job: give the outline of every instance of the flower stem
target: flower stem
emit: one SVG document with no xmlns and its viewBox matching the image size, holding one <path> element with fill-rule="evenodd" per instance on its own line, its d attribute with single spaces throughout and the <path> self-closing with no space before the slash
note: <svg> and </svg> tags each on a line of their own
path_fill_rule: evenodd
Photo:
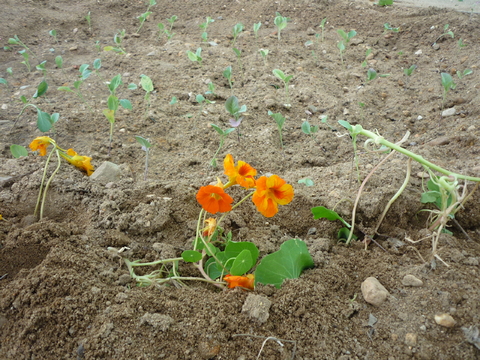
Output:
<svg viewBox="0 0 480 360">
<path fill-rule="evenodd" d="M 49 186 L 54 177 L 58 171 L 61 165 L 61 158 L 59 154 L 59 150 L 55 148 L 56 149 L 54 149 L 57 155 L 58 160 L 58 164 L 56 168 L 50 177 L 47 183 L 43 192 L 43 196 L 41 204 L 40 213 L 40 221 L 43 217 L 43 214 L 46 197 L 46 194 Z M 54 152 L 52 151 L 50 155 L 49 156 Z M 43 183 L 43 178 L 42 181 Z"/>
<path fill-rule="evenodd" d="M 46 176 L 47 169 L 50 159 L 52 155 L 56 149 L 54 147 L 51 152 L 49 154 L 46 160 L 42 177 L 39 193 L 37 200 L 36 206 L 34 212 L 34 216 L 38 215 L 37 214 L 41 199 L 42 199 L 42 193 L 46 191 L 46 188 L 43 192 L 43 187 Z"/>
</svg>

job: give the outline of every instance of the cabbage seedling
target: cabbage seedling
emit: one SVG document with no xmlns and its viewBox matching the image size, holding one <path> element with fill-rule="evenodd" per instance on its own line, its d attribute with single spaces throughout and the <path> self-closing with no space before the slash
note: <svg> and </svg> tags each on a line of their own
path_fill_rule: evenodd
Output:
<svg viewBox="0 0 480 360">
<path fill-rule="evenodd" d="M 235 130 L 235 128 L 230 128 L 225 130 L 225 131 L 221 129 L 221 128 L 214 124 L 210 124 L 213 129 L 219 134 L 220 138 L 220 142 L 219 146 L 212 159 L 210 162 L 210 165 L 215 168 L 217 167 L 217 162 L 216 158 L 219 152 L 223 146 L 225 140 L 228 135 L 229 134 Z"/>
<path fill-rule="evenodd" d="M 199 112 L 197 116 L 198 117 L 202 114 L 204 107 L 204 105 L 205 103 L 210 104 L 214 104 L 215 102 L 216 101 L 211 101 L 205 98 L 203 95 L 199 94 L 197 95 L 196 96 L 196 101 L 200 104 L 200 108 Z"/>
<path fill-rule="evenodd" d="M 454 34 L 451 30 L 447 31 L 449 27 L 449 24 L 445 24 L 447 25 L 444 25 L 444 31 L 435 41 L 432 45 L 433 47 L 442 37 L 447 36 L 451 36 L 451 38 L 454 38 Z"/>
<path fill-rule="evenodd" d="M 80 73 L 79 78 L 81 78 L 73 83 L 74 90 L 67 86 L 62 86 L 57 89 L 57 90 L 61 91 L 72 92 L 76 94 L 84 104 L 88 107 L 90 111 L 94 114 L 93 110 L 87 102 L 84 97 L 80 89 L 80 88 L 83 83 L 91 74 L 91 70 L 88 69 L 89 65 L 90 64 L 84 64 L 80 66 L 79 71 Z"/>
<path fill-rule="evenodd" d="M 373 68 L 369 68 L 367 71 L 367 81 L 371 81 L 377 78 L 378 77 L 387 77 L 391 75 L 389 74 L 378 74 Z"/>
<path fill-rule="evenodd" d="M 57 34 L 56 30 L 50 30 L 49 32 L 49 36 L 50 35 L 53 37 L 57 44 L 59 43 L 57 38 Z"/>
<path fill-rule="evenodd" d="M 346 42 L 344 43 L 349 43 L 351 39 L 355 36 L 356 36 L 357 32 L 354 30 L 352 30 L 347 33 L 342 29 L 338 29 L 337 32 L 343 39 Z"/>
<path fill-rule="evenodd" d="M 455 89 L 456 88 L 456 84 L 455 84 L 451 75 L 447 73 L 441 73 L 441 82 L 444 90 L 443 93 L 442 109 L 443 111 L 445 101 L 448 93 L 451 89 Z"/>
<path fill-rule="evenodd" d="M 239 102 L 237 97 L 232 95 L 226 100 L 225 105 L 225 109 L 235 118 L 229 120 L 230 125 L 234 128 L 239 128 L 240 125 L 243 119 L 240 115 L 248 110 L 246 105 L 239 106 Z M 238 139 L 240 142 L 240 130 L 238 130 Z"/>
<path fill-rule="evenodd" d="M 327 18 L 323 18 L 321 22 L 319 26 L 320 26 L 321 30 L 321 40 L 323 43 L 324 39 L 324 29 L 326 22 Z"/>
<path fill-rule="evenodd" d="M 208 91 L 205 92 L 206 95 L 211 94 L 215 99 L 217 96 L 217 94 L 215 92 L 215 86 L 213 82 L 211 80 L 208 84 Z"/>
<path fill-rule="evenodd" d="M 206 21 L 198 26 L 202 29 L 202 33 L 201 35 L 202 41 L 207 42 L 208 40 L 207 27 L 208 29 L 209 24 L 213 23 L 214 21 L 215 20 L 210 17 L 206 17 Z"/>
<path fill-rule="evenodd" d="M 36 58 L 35 54 L 19 39 L 17 35 L 15 35 L 14 38 L 9 38 L 8 43 L 14 45 L 19 45 L 23 47 L 24 49 L 25 50 L 30 52 L 34 58 Z"/>
<path fill-rule="evenodd" d="M 384 26 L 384 30 L 383 34 L 385 34 L 389 32 L 389 31 L 392 32 L 398 33 L 400 31 L 400 27 L 395 28 L 391 27 L 389 23 L 385 23 Z"/>
<path fill-rule="evenodd" d="M 366 51 L 365 58 L 361 65 L 362 67 L 366 67 L 367 65 L 367 59 L 370 54 L 371 54 L 372 50 L 373 49 L 367 49 Z"/>
<path fill-rule="evenodd" d="M 148 110 L 150 106 L 150 94 L 154 89 L 153 83 L 151 79 L 147 76 L 143 74 L 139 77 L 141 77 L 141 82 L 140 82 L 143 89 L 146 93 L 144 98 L 146 103 L 145 114 L 145 119 L 147 118 L 148 114 Z"/>
<path fill-rule="evenodd" d="M 284 83 L 286 98 L 286 103 L 285 105 L 287 108 L 291 106 L 289 98 L 289 92 L 288 85 L 289 81 L 293 78 L 293 75 L 286 76 L 282 71 L 278 69 L 275 69 L 272 71 L 274 75 Z"/>
<path fill-rule="evenodd" d="M 276 16 L 274 20 L 274 24 L 276 25 L 277 29 L 277 33 L 278 41 L 282 40 L 281 39 L 281 31 L 286 27 L 289 20 L 289 18 L 281 16 L 282 15 L 278 12 L 276 12 Z"/>
<path fill-rule="evenodd" d="M 36 66 L 36 69 L 39 71 L 41 71 L 44 78 L 46 77 L 46 70 L 45 65 L 47 61 L 46 60 L 40 63 L 40 64 Z"/>
<path fill-rule="evenodd" d="M 233 27 L 232 32 L 233 37 L 232 46 L 234 46 L 237 38 L 242 31 L 243 31 L 244 27 L 242 23 L 238 23 Z"/>
<path fill-rule="evenodd" d="M 277 125 L 277 128 L 279 133 L 279 137 L 280 143 L 282 150 L 284 149 L 282 132 L 283 130 L 283 126 L 285 122 L 285 117 L 283 117 L 281 113 L 274 113 L 269 110 L 268 113 L 268 115 L 272 116 L 272 117 L 275 121 Z"/>
<path fill-rule="evenodd" d="M 302 123 L 301 128 L 302 132 L 312 137 L 312 139 L 316 140 L 315 138 L 315 134 L 318 132 L 319 128 L 319 126 L 315 126 L 310 124 L 307 119 Z"/>
<path fill-rule="evenodd" d="M 31 66 L 29 62 L 29 56 L 26 50 L 24 49 L 25 50 L 20 50 L 19 52 L 22 56 L 24 59 L 25 60 L 20 63 L 23 64 L 27 67 L 28 72 L 32 71 L 31 70 Z"/>
<path fill-rule="evenodd" d="M 203 61 L 201 54 L 202 50 L 199 46 L 194 54 L 192 51 L 188 50 L 187 53 L 189 59 L 194 62 L 198 62 L 198 63 L 202 69 L 202 59 Z"/>
<path fill-rule="evenodd" d="M 8 81 L 6 79 L 2 78 L 0 78 L 0 84 L 4 84 L 7 88 L 7 89 L 9 88 L 8 85 Z"/>
<path fill-rule="evenodd" d="M 269 52 L 269 50 L 267 49 L 260 49 L 259 51 L 262 57 L 264 62 L 264 66 L 267 66 L 267 56 Z"/>
<path fill-rule="evenodd" d="M 125 37 L 125 29 L 121 30 L 119 30 L 119 32 L 114 35 L 114 42 L 115 46 L 108 46 L 104 47 L 104 51 L 113 51 L 122 54 L 126 54 L 126 52 L 122 45 L 123 38 Z"/>
<path fill-rule="evenodd" d="M 464 43 L 462 38 L 460 38 L 457 43 L 459 48 L 460 48 L 460 49 L 465 47 L 468 45 Z"/>
<path fill-rule="evenodd" d="M 414 71 L 417 67 L 417 65 L 413 64 L 415 65 L 412 65 L 408 68 L 404 69 L 404 73 L 406 76 L 406 85 L 404 86 L 407 86 L 408 81 L 409 77 L 413 74 Z"/>
<path fill-rule="evenodd" d="M 257 22 L 259 23 L 255 23 L 253 24 L 253 28 L 255 39 L 255 41 L 257 49 L 258 49 L 258 32 L 262 24 L 261 22 Z"/>
<path fill-rule="evenodd" d="M 243 82 L 245 82 L 244 79 L 244 73 L 242 64 L 241 59 L 241 50 L 237 49 L 238 48 L 233 48 L 233 50 L 237 58 L 237 63 L 241 71 L 242 75 Z"/>
<path fill-rule="evenodd" d="M 91 12 L 89 11 L 85 17 L 86 20 L 89 28 L 89 32 L 91 33 L 92 32 L 91 23 Z"/>
<path fill-rule="evenodd" d="M 144 23 L 147 19 L 152 13 L 150 10 L 151 7 L 157 4 L 155 0 L 150 0 L 147 9 L 147 11 L 139 16 L 138 15 L 139 22 L 140 20 L 140 25 L 136 32 L 138 34 L 143 26 Z"/>
<path fill-rule="evenodd" d="M 461 79 L 465 76 L 473 73 L 474 72 L 470 69 L 465 69 L 463 72 L 459 71 L 456 72 L 457 75 L 459 79 Z"/>
<path fill-rule="evenodd" d="M 140 136 L 135 136 L 136 141 L 142 146 L 142 150 L 146 152 L 145 164 L 144 171 L 144 181 L 148 180 L 147 179 L 148 168 L 149 150 L 152 145 L 151 144 L 148 140 Z"/>
<path fill-rule="evenodd" d="M 170 18 L 165 19 L 169 22 L 170 26 L 170 28 L 168 29 L 166 29 L 164 24 L 162 23 L 160 23 L 157 25 L 160 31 L 159 38 L 161 35 L 162 30 L 163 32 L 167 36 L 167 40 L 170 41 L 173 37 L 176 34 L 172 32 L 172 31 L 175 21 L 179 18 L 175 15 L 174 15 Z"/>
<path fill-rule="evenodd" d="M 345 50 L 346 49 L 344 41 L 341 41 L 337 43 L 337 48 L 339 49 L 340 55 L 342 66 L 344 66 L 343 55 L 343 53 Z"/>
<path fill-rule="evenodd" d="M 232 68 L 233 67 L 229 66 L 222 72 L 223 76 L 227 79 L 231 90 L 233 91 L 233 87 L 231 79 L 232 73 Z"/>
</svg>

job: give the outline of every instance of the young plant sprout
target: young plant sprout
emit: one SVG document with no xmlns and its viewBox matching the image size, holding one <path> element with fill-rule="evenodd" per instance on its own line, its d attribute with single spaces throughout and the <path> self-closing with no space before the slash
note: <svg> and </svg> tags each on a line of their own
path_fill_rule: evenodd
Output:
<svg viewBox="0 0 480 360">
<path fill-rule="evenodd" d="M 338 29 L 337 32 L 342 38 L 345 42 L 347 45 L 353 37 L 357 34 L 355 30 L 352 30 L 347 33 L 342 29 Z"/>
<path fill-rule="evenodd" d="M 216 103 L 214 102 L 216 101 L 211 101 L 207 99 L 203 96 L 203 95 L 200 94 L 196 95 L 196 100 L 200 105 L 200 109 L 197 116 L 198 117 L 203 113 L 204 105 L 205 103 L 210 104 Z"/>
<path fill-rule="evenodd" d="M 227 79 L 231 90 L 233 92 L 232 75 L 232 68 L 233 67 L 229 66 L 222 72 L 223 76 Z"/>
<path fill-rule="evenodd" d="M 174 15 L 170 18 L 165 19 L 169 22 L 170 26 L 170 27 L 168 30 L 163 23 L 161 23 L 157 24 L 158 27 L 160 32 L 159 37 L 159 39 L 162 33 L 162 32 L 167 36 L 167 40 L 170 41 L 173 37 L 176 34 L 172 32 L 172 31 L 175 21 L 179 18 L 175 15 Z"/>
<path fill-rule="evenodd" d="M 17 35 L 16 34 L 13 38 L 9 38 L 8 43 L 12 45 L 19 45 L 24 48 L 24 51 L 27 51 L 31 53 L 34 58 L 36 58 L 35 54 L 19 39 Z"/>
<path fill-rule="evenodd" d="M 238 23 L 233 27 L 232 32 L 233 37 L 232 46 L 235 46 L 235 43 L 237 38 L 241 32 L 242 32 L 244 28 L 243 24 L 239 23 Z"/>
<path fill-rule="evenodd" d="M 459 71 L 456 72 L 458 78 L 461 79 L 465 76 L 473 73 L 474 72 L 470 69 L 465 69 L 463 72 Z"/>
<path fill-rule="evenodd" d="M 92 32 L 91 23 L 91 12 L 89 11 L 85 17 L 86 20 L 88 25 L 89 30 L 90 34 Z"/>
<path fill-rule="evenodd" d="M 405 87 L 407 86 L 408 80 L 415 70 L 416 70 L 417 66 L 417 65 L 414 64 L 409 67 L 410 68 L 405 68 L 404 71 L 404 73 L 406 77 Z"/>
<path fill-rule="evenodd" d="M 13 71 L 11 67 L 10 67 L 6 69 L 7 74 L 11 76 L 13 76 Z"/>
<path fill-rule="evenodd" d="M 389 23 L 385 23 L 384 26 L 384 30 L 383 34 L 387 34 L 389 32 L 393 32 L 398 33 L 400 31 L 400 27 L 395 28 L 391 27 Z"/>
<path fill-rule="evenodd" d="M 6 79 L 2 78 L 0 78 L 0 84 L 4 84 L 7 88 L 8 90 L 8 81 Z"/>
<path fill-rule="evenodd" d="M 307 119 L 302 123 L 301 128 L 302 132 L 306 134 L 307 135 L 309 135 L 316 141 L 315 135 L 318 131 L 319 130 L 319 126 L 315 126 L 310 124 Z"/>
<path fill-rule="evenodd" d="M 345 45 L 344 41 L 343 40 L 337 43 L 337 48 L 339 49 L 341 61 L 343 67 L 345 67 L 343 58 L 343 54 L 346 48 Z"/>
<path fill-rule="evenodd" d="M 104 47 L 104 51 L 113 51 L 117 53 L 124 54 L 126 54 L 126 52 L 122 45 L 123 38 L 125 37 L 125 29 L 121 30 L 119 30 L 119 32 L 114 35 L 114 42 L 115 46 L 108 46 Z"/>
<path fill-rule="evenodd" d="M 281 31 L 286 27 L 289 20 L 289 18 L 281 16 L 282 15 L 278 12 L 276 12 L 276 16 L 274 20 L 274 23 L 277 28 L 277 33 L 278 41 L 282 40 L 281 39 Z"/>
<path fill-rule="evenodd" d="M 176 96 L 172 96 L 172 98 L 169 104 L 171 105 L 175 105 L 178 101 L 177 97 Z"/>
<path fill-rule="evenodd" d="M 145 114 L 144 116 L 146 120 L 148 116 L 148 111 L 150 107 L 150 94 L 154 89 L 153 83 L 151 79 L 147 76 L 143 74 L 139 77 L 141 77 L 141 82 L 140 82 L 143 89 L 146 93 L 144 98 L 146 103 Z"/>
<path fill-rule="evenodd" d="M 136 141 L 142 146 L 142 150 L 146 152 L 145 164 L 144 171 L 144 181 L 148 180 L 147 179 L 148 167 L 149 151 L 151 146 L 151 143 L 146 139 L 140 136 L 135 136 Z"/>
<path fill-rule="evenodd" d="M 324 30 L 327 18 L 323 18 L 321 22 L 319 26 L 320 26 L 321 30 L 321 40 L 323 43 L 324 39 Z"/>
<path fill-rule="evenodd" d="M 233 50 L 237 58 L 237 63 L 240 69 L 242 74 L 242 78 L 244 79 L 244 73 L 241 58 L 241 50 L 237 49 L 238 48 L 233 48 Z"/>
<path fill-rule="evenodd" d="M 387 77 L 391 75 L 389 74 L 378 74 L 373 68 L 369 68 L 367 71 L 367 81 L 371 81 L 377 78 L 378 77 Z"/>
<path fill-rule="evenodd" d="M 264 62 L 264 66 L 267 66 L 267 58 L 269 51 L 268 49 L 260 49 L 259 51 L 262 57 Z"/>
<path fill-rule="evenodd" d="M 273 116 L 272 117 L 275 121 L 277 125 L 277 127 L 279 134 L 280 145 L 282 150 L 284 150 L 283 139 L 282 133 L 283 131 L 283 126 L 285 122 L 285 117 L 280 113 L 274 113 L 269 110 L 268 113 L 269 116 Z"/>
<path fill-rule="evenodd" d="M 147 8 L 147 11 L 139 16 L 138 15 L 139 22 L 140 20 L 140 25 L 136 32 L 138 34 L 143 26 L 144 23 L 147 19 L 152 13 L 150 10 L 151 7 L 157 4 L 155 0 L 149 0 L 149 4 Z"/>
<path fill-rule="evenodd" d="M 208 84 L 208 91 L 205 92 L 206 96 L 207 95 L 211 94 L 215 99 L 217 96 L 217 94 L 215 92 L 215 86 L 213 82 L 211 80 Z"/>
<path fill-rule="evenodd" d="M 370 48 L 366 50 L 365 58 L 363 62 L 361 64 L 362 67 L 366 67 L 367 65 L 367 60 L 369 56 L 372 52 L 372 48 L 371 50 Z"/>
<path fill-rule="evenodd" d="M 288 84 L 293 77 L 293 75 L 286 76 L 282 71 L 278 69 L 275 69 L 272 71 L 274 75 L 284 83 L 285 92 L 286 96 L 286 102 L 285 107 L 287 107 L 287 108 L 291 106 L 289 97 L 289 93 Z"/>
<path fill-rule="evenodd" d="M 450 30 L 448 30 L 449 26 L 449 24 L 445 24 L 447 25 L 444 25 L 443 33 L 438 37 L 432 45 L 433 47 L 442 37 L 447 36 L 451 36 L 449 37 L 454 38 L 454 33 Z"/>
<path fill-rule="evenodd" d="M 443 110 L 447 95 L 450 90 L 456 88 L 456 84 L 455 84 L 451 75 L 447 73 L 441 73 L 441 81 L 444 91 L 443 90 L 442 110 Z"/>
<path fill-rule="evenodd" d="M 24 59 L 25 60 L 20 63 L 23 64 L 27 67 L 28 72 L 32 71 L 31 70 L 31 66 L 29 62 L 29 55 L 25 49 L 24 50 L 20 50 L 19 52 L 22 56 Z"/>
<path fill-rule="evenodd" d="M 198 63 L 202 69 L 202 55 L 201 57 L 202 48 L 199 47 L 194 54 L 192 51 L 188 50 L 187 53 L 189 59 L 194 62 L 198 62 Z"/>
<path fill-rule="evenodd" d="M 94 114 L 93 110 L 87 102 L 84 97 L 82 92 L 81 92 L 80 88 L 83 83 L 91 74 L 91 70 L 87 69 L 89 68 L 89 64 L 82 64 L 79 69 L 80 74 L 79 76 L 79 80 L 75 81 L 73 84 L 74 90 L 67 86 L 62 86 L 57 89 L 57 90 L 61 91 L 72 92 L 76 94 L 84 104 L 88 107 L 92 114 Z"/>
<path fill-rule="evenodd" d="M 64 70 L 63 67 L 63 59 L 61 55 L 57 55 L 59 56 L 56 56 L 55 61 L 56 66 L 63 71 Z"/>
<path fill-rule="evenodd" d="M 239 106 L 239 102 L 237 97 L 232 95 L 226 100 L 225 104 L 225 108 L 230 115 L 234 118 L 229 120 L 230 125 L 234 128 L 238 128 L 238 141 L 240 141 L 240 132 L 239 127 L 243 119 L 240 115 L 248 110 L 246 105 Z"/>
<path fill-rule="evenodd" d="M 467 46 L 468 45 L 464 43 L 462 38 L 460 38 L 457 43 L 459 48 L 461 49 Z"/>
<path fill-rule="evenodd" d="M 40 63 L 41 64 L 36 65 L 36 69 L 41 72 L 45 80 L 47 69 L 46 71 L 45 65 L 47 61 L 46 60 Z"/>
<path fill-rule="evenodd" d="M 219 134 L 220 138 L 220 142 L 219 146 L 212 159 L 209 164 L 214 168 L 218 167 L 217 166 L 217 160 L 216 158 L 219 152 L 223 146 L 226 138 L 231 132 L 235 131 L 235 128 L 230 128 L 225 130 L 225 131 L 221 129 L 221 128 L 214 124 L 210 124 L 213 129 Z"/>
<path fill-rule="evenodd" d="M 210 24 L 214 22 L 214 21 L 215 20 L 210 17 L 206 17 L 206 21 L 198 26 L 202 29 L 202 33 L 201 35 L 202 41 L 207 42 L 208 42 L 208 38 L 207 29 L 209 25 Z"/>
<path fill-rule="evenodd" d="M 54 39 L 57 44 L 59 43 L 57 37 L 57 31 L 55 30 L 50 30 L 49 32 L 49 36 L 50 34 Z"/>
<path fill-rule="evenodd" d="M 258 32 L 262 24 L 261 22 L 257 22 L 259 23 L 254 23 L 253 26 L 254 35 L 257 49 L 258 49 Z"/>
</svg>

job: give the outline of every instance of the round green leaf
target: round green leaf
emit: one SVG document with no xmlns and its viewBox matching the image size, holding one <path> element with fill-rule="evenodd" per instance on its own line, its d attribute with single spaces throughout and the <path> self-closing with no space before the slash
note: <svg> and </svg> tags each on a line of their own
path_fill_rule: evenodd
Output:
<svg viewBox="0 0 480 360">
<path fill-rule="evenodd" d="M 187 262 L 197 262 L 201 260 L 202 259 L 202 255 L 198 251 L 190 250 L 185 250 L 181 255 L 184 261 Z"/>
<path fill-rule="evenodd" d="M 10 146 L 10 150 L 12 154 L 15 158 L 25 157 L 28 156 L 28 153 L 25 147 L 20 145 L 14 144 L 13 144 Z"/>
<path fill-rule="evenodd" d="M 245 249 L 236 257 L 230 269 L 231 276 L 232 275 L 242 275 L 244 274 L 252 268 L 254 264 L 253 261 L 251 253 L 249 250 Z"/>
</svg>

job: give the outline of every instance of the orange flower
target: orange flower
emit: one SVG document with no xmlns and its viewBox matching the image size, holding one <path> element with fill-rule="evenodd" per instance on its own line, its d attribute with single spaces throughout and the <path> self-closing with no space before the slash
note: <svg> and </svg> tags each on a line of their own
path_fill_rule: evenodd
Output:
<svg viewBox="0 0 480 360">
<path fill-rule="evenodd" d="M 78 155 L 73 149 L 68 149 L 67 151 L 67 155 L 60 153 L 62 157 L 63 157 L 69 162 L 73 165 L 87 172 L 88 177 L 89 176 L 94 172 L 94 168 L 91 164 L 90 162 L 92 158 L 91 157 L 83 156 Z"/>
<path fill-rule="evenodd" d="M 204 210 L 210 213 L 214 214 L 218 212 L 229 212 L 232 208 L 231 204 L 234 200 L 229 195 L 225 193 L 222 186 L 220 181 L 218 185 L 209 185 L 201 187 L 198 192 L 196 196 L 197 201 L 199 202 Z"/>
<path fill-rule="evenodd" d="M 243 288 L 251 290 L 254 290 L 254 274 L 249 274 L 245 276 L 238 276 L 226 275 L 224 278 L 224 282 L 225 280 L 228 284 L 228 288 L 242 287 Z"/>
<path fill-rule="evenodd" d="M 33 140 L 30 144 L 29 146 L 33 152 L 34 151 L 39 150 L 41 156 L 45 156 L 47 151 L 47 147 L 51 144 L 55 145 L 55 144 L 54 140 L 46 136 L 41 136 L 43 137 L 38 137 Z"/>
<path fill-rule="evenodd" d="M 207 228 L 206 226 L 203 230 L 203 236 L 211 236 L 214 232 L 216 228 L 216 219 L 214 218 L 209 218 L 204 221 L 207 223 Z"/>
<path fill-rule="evenodd" d="M 286 205 L 292 201 L 294 194 L 293 187 L 285 182 L 285 180 L 281 179 L 278 175 L 273 175 L 268 178 L 265 176 L 260 177 L 256 182 L 256 190 L 252 197 L 252 200 L 260 213 L 266 217 L 273 217 L 278 211 L 278 205 Z"/>
<path fill-rule="evenodd" d="M 256 169 L 255 169 L 248 164 L 243 161 L 238 161 L 237 166 L 234 165 L 233 155 L 229 154 L 224 158 L 224 174 L 229 177 L 229 182 L 224 186 L 227 187 L 237 184 L 244 187 L 248 189 L 256 186 L 254 177 L 257 173 Z"/>
</svg>

